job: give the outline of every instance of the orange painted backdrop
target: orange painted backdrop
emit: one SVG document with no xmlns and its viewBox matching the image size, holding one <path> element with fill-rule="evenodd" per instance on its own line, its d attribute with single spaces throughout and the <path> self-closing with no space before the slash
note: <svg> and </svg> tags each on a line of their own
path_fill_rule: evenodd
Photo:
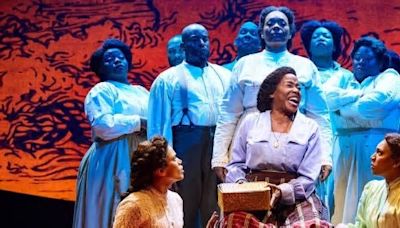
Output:
<svg viewBox="0 0 400 228">
<path fill-rule="evenodd" d="M 56 0 L 37 1 L 14 0 L 2 0 L 0 6 L 0 189 L 60 199 L 75 200 L 75 180 L 80 160 L 90 145 L 90 128 L 83 112 L 83 101 L 88 90 L 99 81 L 94 74 L 89 71 L 88 60 L 92 52 L 108 37 L 120 38 L 132 47 L 134 55 L 134 68 L 130 74 L 130 81 L 135 84 L 141 84 L 149 88 L 155 77 L 168 66 L 166 55 L 166 43 L 169 38 L 180 32 L 185 25 L 195 22 L 203 24 L 209 29 L 212 47 L 211 62 L 222 63 L 231 61 L 234 57 L 234 47 L 232 43 L 240 25 L 247 20 L 257 21 L 260 10 L 269 4 L 290 6 L 296 13 L 298 27 L 308 19 L 330 19 L 338 22 L 347 30 L 343 41 L 345 48 L 340 60 L 346 67 L 350 67 L 349 55 L 353 41 L 364 34 L 374 33 L 384 40 L 389 48 L 400 52 L 400 0 L 392 1 L 368 0 L 339 1 L 327 0 L 247 1 L 243 0 L 209 1 L 183 0 L 136 0 L 132 1 L 90 0 L 85 1 L 71 0 L 62 1 Z M 304 55 L 298 34 L 294 42 L 293 52 Z"/>
</svg>

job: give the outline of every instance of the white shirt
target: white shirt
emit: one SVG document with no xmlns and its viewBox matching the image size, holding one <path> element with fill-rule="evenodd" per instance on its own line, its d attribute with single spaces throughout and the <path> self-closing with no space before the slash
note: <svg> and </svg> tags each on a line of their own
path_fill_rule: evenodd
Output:
<svg viewBox="0 0 400 228">
<path fill-rule="evenodd" d="M 274 53 L 264 50 L 260 52 L 242 57 L 236 64 L 232 73 L 232 78 L 229 88 L 223 99 L 214 140 L 214 146 L 212 163 L 212 167 L 224 167 L 229 161 L 230 155 L 228 149 L 233 137 L 238 120 L 244 113 L 256 109 L 257 97 L 259 88 L 266 76 L 279 67 L 284 66 L 288 66 L 295 69 L 301 87 L 302 99 L 300 105 L 300 111 L 317 122 L 321 130 L 321 146 L 323 155 L 322 164 L 332 164 L 331 152 L 332 148 L 332 133 L 328 109 L 325 97 L 321 88 L 318 70 L 312 62 L 308 59 L 300 56 L 294 55 L 286 51 L 279 53 Z"/>
<path fill-rule="evenodd" d="M 231 73 L 223 67 L 209 63 L 206 67 L 201 68 L 191 65 L 184 61 L 184 62 L 174 67 L 168 69 L 160 74 L 153 83 L 150 90 L 148 124 L 148 138 L 158 135 L 163 135 L 172 146 L 172 127 L 178 125 L 182 118 L 182 124 L 185 125 L 190 125 L 189 119 L 185 116 L 183 118 L 182 106 L 182 99 L 187 99 L 181 97 L 181 89 L 183 81 L 180 77 L 185 77 L 187 88 L 187 95 L 188 115 L 193 124 L 199 126 L 215 126 L 218 115 L 218 110 L 223 94 L 228 86 Z"/>
<path fill-rule="evenodd" d="M 147 115 L 147 106 L 149 93 L 143 86 L 126 84 L 114 81 L 105 81 L 97 84 L 90 90 L 85 100 L 85 112 L 92 128 L 92 138 L 94 139 L 98 137 L 104 140 L 110 140 L 126 134 L 129 134 L 140 130 L 140 117 L 145 118 Z"/>
</svg>

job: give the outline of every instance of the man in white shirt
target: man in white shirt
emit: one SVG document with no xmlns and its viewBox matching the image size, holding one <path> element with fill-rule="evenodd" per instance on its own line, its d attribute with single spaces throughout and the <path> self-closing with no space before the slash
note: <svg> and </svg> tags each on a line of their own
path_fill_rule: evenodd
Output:
<svg viewBox="0 0 400 228">
<path fill-rule="evenodd" d="M 237 55 L 235 59 L 231 62 L 223 65 L 223 67 L 227 68 L 228 70 L 233 71 L 232 70 L 234 66 L 241 57 L 258 52 L 261 48 L 261 41 L 258 32 L 258 28 L 256 24 L 250 21 L 247 21 L 241 26 L 237 35 L 235 39 L 234 44 L 236 46 L 237 50 Z"/>
<path fill-rule="evenodd" d="M 167 46 L 167 51 L 168 61 L 171 67 L 179 64 L 183 61 L 185 56 L 184 51 L 182 47 L 182 36 L 179 34 L 174 36 L 168 41 Z"/>
<path fill-rule="evenodd" d="M 211 160 L 215 127 L 218 116 L 218 107 L 228 85 L 230 77 L 230 72 L 222 67 L 207 62 L 210 54 L 208 32 L 202 25 L 192 24 L 185 27 L 182 32 L 182 47 L 185 53 L 185 59 L 182 63 L 163 72 L 156 78 L 150 90 L 148 124 L 148 137 L 150 138 L 156 135 L 163 135 L 174 148 L 178 156 L 182 159 L 185 172 L 185 179 L 178 184 L 178 192 L 184 200 L 184 227 L 199 227 L 199 214 L 203 228 L 217 206 L 216 201 L 216 177 L 211 168 Z"/>
</svg>

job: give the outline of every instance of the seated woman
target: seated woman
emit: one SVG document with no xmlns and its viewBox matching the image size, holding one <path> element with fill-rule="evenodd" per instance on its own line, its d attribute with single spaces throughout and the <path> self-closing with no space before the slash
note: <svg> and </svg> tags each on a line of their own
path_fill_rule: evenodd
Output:
<svg viewBox="0 0 400 228">
<path fill-rule="evenodd" d="M 386 134 L 384 139 L 378 145 L 375 152 L 371 157 L 371 169 L 374 174 L 384 177 L 384 180 L 373 180 L 367 183 L 360 199 L 355 224 L 340 224 L 336 227 L 366 227 L 370 228 L 381 227 L 400 227 L 400 134 L 396 133 Z"/>
<path fill-rule="evenodd" d="M 277 198 L 277 202 L 263 220 L 269 225 L 292 227 L 301 223 L 308 224 L 307 221 L 315 221 L 328 220 L 327 211 L 315 193 L 315 183 L 321 170 L 321 154 L 320 137 L 317 123 L 313 120 L 306 117 L 298 111 L 301 96 L 296 72 L 291 67 L 280 67 L 267 76 L 261 85 L 257 100 L 257 107 L 259 111 L 246 116 L 239 128 L 237 137 L 233 143 L 231 163 L 227 166 L 226 182 L 240 182 L 255 180 L 267 180 L 273 184 L 273 196 Z M 224 222 L 229 221 L 229 216 L 234 217 L 236 213 L 230 213 Z"/>
<path fill-rule="evenodd" d="M 171 148 L 163 137 L 155 137 L 151 140 L 140 143 L 137 150 L 133 153 L 131 165 L 132 169 L 131 184 L 126 197 L 122 200 L 117 209 L 113 228 L 123 227 L 125 228 L 132 227 L 183 227 L 183 203 L 181 197 L 176 193 L 168 190 L 172 184 L 183 179 L 183 169 L 180 159 L 176 157 L 175 151 Z"/>
</svg>

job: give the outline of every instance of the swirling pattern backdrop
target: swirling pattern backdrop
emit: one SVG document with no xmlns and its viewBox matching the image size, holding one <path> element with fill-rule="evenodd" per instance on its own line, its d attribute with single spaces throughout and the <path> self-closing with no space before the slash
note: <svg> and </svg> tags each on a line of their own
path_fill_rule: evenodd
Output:
<svg viewBox="0 0 400 228">
<path fill-rule="evenodd" d="M 166 43 L 170 37 L 180 32 L 185 25 L 195 22 L 203 24 L 209 29 L 212 49 L 210 61 L 221 64 L 233 60 L 235 56 L 233 40 L 241 24 L 249 20 L 257 22 L 260 10 L 269 4 L 276 5 L 286 5 L 296 11 L 297 27 L 309 19 L 333 19 L 340 23 L 346 30 L 343 42 L 345 48 L 339 62 L 350 69 L 349 55 L 353 41 L 362 35 L 370 33 L 377 35 L 384 40 L 389 48 L 399 52 L 400 48 L 400 1 L 383 2 L 378 0 L 350 1 L 341 1 L 289 0 L 283 1 L 239 0 L 211 1 L 183 0 L 178 1 L 168 0 L 87 0 L 83 1 L 75 0 L 58 1 L 54 0 L 3 0 L 0 4 L 0 162 L 0 189 L 60 199 L 74 200 L 76 174 L 81 159 L 91 143 L 90 134 L 90 127 L 84 115 L 83 106 L 84 98 L 90 88 L 98 82 L 98 78 L 89 71 L 88 63 L 90 55 L 106 38 L 113 37 L 121 39 L 131 46 L 134 54 L 134 68 L 129 76 L 131 83 L 144 85 L 148 89 L 156 76 L 168 67 L 166 55 Z M 294 41 L 293 52 L 305 55 L 298 34 Z"/>
</svg>

